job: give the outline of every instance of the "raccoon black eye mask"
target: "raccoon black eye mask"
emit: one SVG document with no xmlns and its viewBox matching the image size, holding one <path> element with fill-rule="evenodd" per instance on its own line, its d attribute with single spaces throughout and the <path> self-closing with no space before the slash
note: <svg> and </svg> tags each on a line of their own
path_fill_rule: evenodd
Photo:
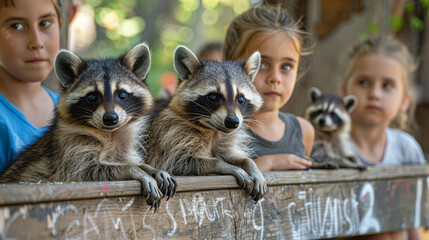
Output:
<svg viewBox="0 0 429 240">
<path fill-rule="evenodd" d="M 255 200 L 261 199 L 267 190 L 265 178 L 259 170 L 253 160 L 248 157 L 249 149 L 247 144 L 250 138 L 245 128 L 245 122 L 252 112 L 257 111 L 262 104 L 262 99 L 252 82 L 258 70 L 260 62 L 260 52 L 253 53 L 246 62 L 221 62 L 199 60 L 190 50 L 183 46 L 179 46 L 176 50 L 174 56 L 174 66 L 180 78 L 179 85 L 169 105 L 152 116 L 147 147 L 148 163 L 152 166 L 175 175 L 207 175 L 211 174 L 232 175 L 236 178 L 239 185 Z"/>
<path fill-rule="evenodd" d="M 33 182 L 44 181 L 55 182 L 137 180 L 141 182 L 143 196 L 147 198 L 146 202 L 157 209 L 163 196 L 171 197 L 175 194 L 177 187 L 175 180 L 166 172 L 155 169 L 145 164 L 146 156 L 143 146 L 143 138 L 147 135 L 148 121 L 148 116 L 153 104 L 153 98 L 145 82 L 146 75 L 150 65 L 150 53 L 148 47 L 144 44 L 139 44 L 121 57 L 101 60 L 84 60 L 70 52 L 62 50 L 58 53 L 55 62 L 55 71 L 64 88 L 50 130 L 35 143 L 20 154 L 14 162 L 4 173 L 0 179 L 2 183 L 13 182 Z"/>
</svg>

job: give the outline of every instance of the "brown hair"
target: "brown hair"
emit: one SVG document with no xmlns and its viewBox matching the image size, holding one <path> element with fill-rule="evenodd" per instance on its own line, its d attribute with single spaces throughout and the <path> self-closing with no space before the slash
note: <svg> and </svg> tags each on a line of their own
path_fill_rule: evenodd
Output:
<svg viewBox="0 0 429 240">
<path fill-rule="evenodd" d="M 413 83 L 413 74 L 417 68 L 416 62 L 406 46 L 401 42 L 392 36 L 388 35 L 374 35 L 364 40 L 357 42 L 353 47 L 349 55 L 349 60 L 350 62 L 347 69 L 343 84 L 346 86 L 355 67 L 357 60 L 361 57 L 368 54 L 378 54 L 387 56 L 396 59 L 403 67 L 406 72 L 406 75 L 403 82 L 404 84 L 404 94 L 410 96 L 410 106 L 406 112 L 400 112 L 389 126 L 403 130 L 409 130 L 410 125 L 415 126 L 414 116 L 416 105 L 416 94 L 415 87 Z"/>
<path fill-rule="evenodd" d="M 245 53 L 247 44 L 254 36 L 262 34 L 267 34 L 284 33 L 292 39 L 299 54 L 302 56 L 310 55 L 311 51 L 303 47 L 304 43 L 307 39 L 307 33 L 300 28 L 301 22 L 299 21 L 294 21 L 285 8 L 281 5 L 270 5 L 255 5 L 234 19 L 228 27 L 223 48 L 223 60 L 229 61 L 236 60 Z"/>
<path fill-rule="evenodd" d="M 274 33 L 283 32 L 292 38 L 298 51 L 302 54 L 306 55 L 306 52 L 302 48 L 304 31 L 300 30 L 299 22 L 296 22 L 290 17 L 285 9 L 279 5 L 277 6 L 258 6 L 256 5 L 235 18 L 230 24 L 227 31 L 224 43 L 223 52 L 223 56 L 224 60 L 236 60 L 244 53 L 246 46 L 251 39 L 256 35 L 267 33 Z"/>
<path fill-rule="evenodd" d="M 57 14 L 59 22 L 59 26 L 61 27 L 62 23 L 63 12 L 62 7 L 62 1 L 60 0 L 51 0 L 51 1 L 53 4 Z M 15 6 L 14 0 L 0 0 L 0 9 L 2 8 L 6 8 L 10 6 Z"/>
</svg>

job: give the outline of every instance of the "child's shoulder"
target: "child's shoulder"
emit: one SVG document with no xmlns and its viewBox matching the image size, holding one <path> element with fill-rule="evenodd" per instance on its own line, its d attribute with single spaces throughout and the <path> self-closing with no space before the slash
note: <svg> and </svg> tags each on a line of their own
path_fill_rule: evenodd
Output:
<svg viewBox="0 0 429 240">
<path fill-rule="evenodd" d="M 281 113 L 279 114 L 284 114 L 285 117 L 292 119 L 296 122 L 296 128 L 298 128 L 301 130 L 302 138 L 303 143 L 305 147 L 306 155 L 309 155 L 311 151 L 313 144 L 314 140 L 315 132 L 313 125 L 307 120 L 301 117 L 293 115 L 294 114 L 285 113 Z"/>
<path fill-rule="evenodd" d="M 386 138 L 390 141 L 402 146 L 413 145 L 418 145 L 418 143 L 414 137 L 410 134 L 404 131 L 398 129 L 388 128 L 386 130 Z"/>
<path fill-rule="evenodd" d="M 307 120 L 303 118 L 290 113 L 279 112 L 280 118 L 287 123 L 290 122 L 296 123 L 294 124 L 298 126 L 296 127 L 300 127 L 303 133 L 305 132 L 312 131 L 314 132 L 314 129 L 311 123 Z"/>
<path fill-rule="evenodd" d="M 301 117 L 297 116 L 296 117 L 300 125 L 304 140 L 304 142 L 307 142 L 307 144 L 314 141 L 315 130 L 312 124 L 307 120 Z"/>
<path fill-rule="evenodd" d="M 53 101 L 55 106 L 57 105 L 58 101 L 61 96 L 61 95 L 53 91 L 48 88 L 43 86 L 43 87 L 47 92 L 49 94 Z"/>
<path fill-rule="evenodd" d="M 400 156 L 406 161 L 403 163 L 424 163 L 425 161 L 423 152 L 418 142 L 413 136 L 406 132 L 397 129 L 387 128 L 386 131 L 386 137 L 387 143 L 386 150 L 393 154 L 388 153 L 385 155 L 389 155 L 393 157 L 393 155 Z"/>
</svg>

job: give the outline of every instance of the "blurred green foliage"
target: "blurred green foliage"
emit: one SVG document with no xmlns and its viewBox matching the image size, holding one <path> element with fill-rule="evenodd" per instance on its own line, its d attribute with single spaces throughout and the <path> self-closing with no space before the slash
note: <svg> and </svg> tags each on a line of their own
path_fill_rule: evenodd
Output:
<svg viewBox="0 0 429 240">
<path fill-rule="evenodd" d="M 179 44 L 187 46 L 195 52 L 205 43 L 215 41 L 222 42 L 227 26 L 233 17 L 248 9 L 250 5 L 250 0 L 122 0 L 86 0 L 86 2 L 93 10 L 96 27 L 96 40 L 89 45 L 81 49 L 76 49 L 77 53 L 84 57 L 107 57 L 116 56 L 124 52 L 141 42 L 145 42 L 149 45 L 152 55 L 152 64 L 147 81 L 154 95 L 157 96 L 161 89 L 160 80 L 162 74 L 167 71 L 174 72 L 172 57 L 175 49 Z"/>
<path fill-rule="evenodd" d="M 410 28 L 421 32 L 424 28 L 424 24 L 425 18 L 429 17 L 429 0 L 408 0 L 405 6 L 404 13 L 402 16 L 390 15 L 390 28 L 393 33 L 400 31 L 404 26 L 404 24 L 409 24 Z M 371 22 L 367 24 L 366 31 L 360 35 L 360 39 L 367 38 L 369 35 L 378 34 L 380 31 L 379 27 L 375 22 Z"/>
</svg>

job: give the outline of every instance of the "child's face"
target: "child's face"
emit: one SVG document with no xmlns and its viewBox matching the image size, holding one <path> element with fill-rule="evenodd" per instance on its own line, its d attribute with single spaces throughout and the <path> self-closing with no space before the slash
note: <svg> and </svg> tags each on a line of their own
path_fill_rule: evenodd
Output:
<svg viewBox="0 0 429 240">
<path fill-rule="evenodd" d="M 280 109 L 291 97 L 296 81 L 300 56 L 296 48 L 292 39 L 288 36 L 282 33 L 278 33 L 274 34 L 263 34 L 253 37 L 246 48 L 246 52 L 250 54 L 257 50 L 261 53 L 261 64 L 258 72 L 254 80 L 254 84 L 263 98 L 264 103 L 260 111 L 275 111 Z"/>
<path fill-rule="evenodd" d="M 352 115 L 353 122 L 360 123 L 361 125 L 374 126 L 382 126 L 387 127 L 399 112 L 407 109 L 409 102 L 409 97 L 405 95 L 404 87 L 406 72 L 402 64 L 394 58 L 383 55 L 375 54 L 367 54 L 359 58 L 356 62 L 346 86 L 344 86 L 344 94 L 347 95 L 351 94 L 356 96 L 358 100 L 358 104 Z"/>
<path fill-rule="evenodd" d="M 14 77 L 22 81 L 29 82 L 39 82 L 43 80 L 47 77 L 53 66 L 56 54 L 59 49 L 59 41 L 60 33 L 59 22 L 55 8 L 51 0 L 14 0 L 15 6 L 4 7 L 0 8 L 0 66 Z"/>
</svg>

